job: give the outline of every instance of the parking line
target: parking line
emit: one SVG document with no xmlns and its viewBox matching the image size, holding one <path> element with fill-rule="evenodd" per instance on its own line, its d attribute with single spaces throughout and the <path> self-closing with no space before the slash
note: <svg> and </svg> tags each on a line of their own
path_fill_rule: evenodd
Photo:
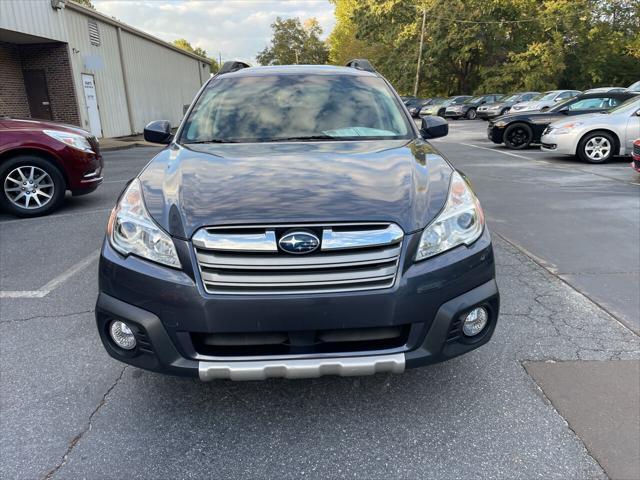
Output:
<svg viewBox="0 0 640 480">
<path fill-rule="evenodd" d="M 89 255 L 69 268 L 67 270 L 50 281 L 38 290 L 24 291 L 0 291 L 0 298 L 42 298 L 46 296 L 74 275 L 84 269 L 96 260 L 100 251 L 100 249 L 94 251 Z"/>
<path fill-rule="evenodd" d="M 515 154 L 508 152 L 503 151 L 492 148 L 484 147 L 476 145 L 465 143 L 460 142 L 461 145 L 463 145 L 475 148 L 501 153 L 510 156 L 527 160 L 532 160 L 532 158 L 521 155 Z M 546 163 L 550 163 L 548 162 L 543 160 L 537 160 Z"/>
<path fill-rule="evenodd" d="M 471 147 L 495 152 L 514 157 L 531 161 L 531 160 L 548 165 L 552 165 L 556 168 L 567 170 L 577 171 L 599 177 L 618 182 L 625 183 L 637 186 L 640 185 L 640 183 L 629 181 L 606 175 L 575 167 L 568 167 L 556 164 L 552 162 L 535 158 L 511 153 L 496 149 L 460 142 L 460 144 Z"/>
</svg>

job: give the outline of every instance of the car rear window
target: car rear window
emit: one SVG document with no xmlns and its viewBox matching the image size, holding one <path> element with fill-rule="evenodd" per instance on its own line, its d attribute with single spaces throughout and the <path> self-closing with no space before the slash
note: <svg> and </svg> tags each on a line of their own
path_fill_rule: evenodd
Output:
<svg viewBox="0 0 640 480">
<path fill-rule="evenodd" d="M 207 142 L 250 142 L 310 140 L 391 139 L 411 138 L 413 133 L 396 97 L 385 81 L 381 78 L 349 75 L 317 75 L 282 74 L 274 75 L 223 77 L 214 80 L 200 97 L 185 124 L 181 137 L 182 143 Z"/>
</svg>

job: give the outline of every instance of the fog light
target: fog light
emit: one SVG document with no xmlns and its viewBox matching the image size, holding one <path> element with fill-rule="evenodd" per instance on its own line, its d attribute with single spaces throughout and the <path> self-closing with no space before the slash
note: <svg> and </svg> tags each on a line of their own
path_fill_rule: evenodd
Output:
<svg viewBox="0 0 640 480">
<path fill-rule="evenodd" d="M 479 307 L 472 310 L 464 316 L 463 325 L 463 332 L 465 336 L 472 337 L 479 334 L 486 326 L 488 321 L 488 313 L 486 309 L 482 307 Z"/>
<path fill-rule="evenodd" d="M 121 321 L 117 320 L 112 322 L 110 326 L 110 333 L 111 337 L 116 344 L 121 348 L 127 350 L 131 350 L 136 346 L 136 342 L 135 337 L 130 327 L 125 323 Z"/>
</svg>

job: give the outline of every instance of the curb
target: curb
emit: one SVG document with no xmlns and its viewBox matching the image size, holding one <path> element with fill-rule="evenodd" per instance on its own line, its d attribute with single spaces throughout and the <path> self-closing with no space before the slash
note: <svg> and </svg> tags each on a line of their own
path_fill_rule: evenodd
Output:
<svg viewBox="0 0 640 480">
<path fill-rule="evenodd" d="M 135 142 L 130 144 L 118 146 L 105 147 L 101 146 L 100 149 L 101 152 L 124 150 L 133 148 L 138 147 L 149 147 L 152 145 L 148 145 L 141 143 L 137 143 Z"/>
</svg>

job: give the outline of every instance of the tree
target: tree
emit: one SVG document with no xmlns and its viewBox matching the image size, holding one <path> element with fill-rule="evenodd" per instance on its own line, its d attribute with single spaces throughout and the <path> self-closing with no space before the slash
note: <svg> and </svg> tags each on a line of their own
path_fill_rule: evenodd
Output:
<svg viewBox="0 0 640 480">
<path fill-rule="evenodd" d="M 640 76 L 640 2 L 636 0 L 331 0 L 335 5 L 336 26 L 329 37 L 332 62 L 341 63 L 352 57 L 368 57 L 377 69 L 391 81 L 400 93 L 412 93 L 419 47 L 422 12 L 426 12 L 426 32 L 420 67 L 419 94 L 424 96 L 481 93 L 490 91 L 541 90 L 553 88 L 568 88 L 583 89 L 600 85 L 628 85 Z"/>
<path fill-rule="evenodd" d="M 181 49 L 199 56 L 207 60 L 210 64 L 210 69 L 211 73 L 216 73 L 219 69 L 218 63 L 215 59 L 207 57 L 207 51 L 199 47 L 193 47 L 187 39 L 180 39 L 174 40 L 173 45 Z"/>
<path fill-rule="evenodd" d="M 257 54 L 256 59 L 262 65 L 307 64 L 323 64 L 327 63 L 329 55 L 327 46 L 321 38 L 322 30 L 317 20 L 313 18 L 307 19 L 303 25 L 298 18 L 283 19 L 279 16 L 271 26 L 273 33 L 270 45 Z"/>
<path fill-rule="evenodd" d="M 336 23 L 328 38 L 329 50 L 329 59 L 332 64 L 339 65 L 344 65 L 350 60 L 356 58 L 368 58 L 372 59 L 377 57 L 377 46 L 356 38 L 356 25 L 351 19 L 351 15 L 357 6 L 359 0 L 330 0 L 335 6 L 334 14 L 336 19 Z"/>
</svg>

